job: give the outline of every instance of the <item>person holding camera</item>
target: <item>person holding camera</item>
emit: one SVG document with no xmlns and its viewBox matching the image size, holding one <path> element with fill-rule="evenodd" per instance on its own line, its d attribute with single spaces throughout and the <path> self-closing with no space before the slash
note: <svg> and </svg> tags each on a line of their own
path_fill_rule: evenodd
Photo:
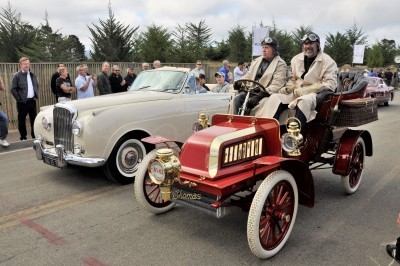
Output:
<svg viewBox="0 0 400 266">
<path fill-rule="evenodd" d="M 245 65 L 244 62 L 239 62 L 237 66 L 234 70 L 234 81 L 236 81 L 242 78 L 242 76 L 246 74 L 248 70 Z"/>
<path fill-rule="evenodd" d="M 262 99 L 267 97 L 271 94 L 278 92 L 286 83 L 286 78 L 287 66 L 284 60 L 279 55 L 279 46 L 278 42 L 275 38 L 267 37 L 261 42 L 262 48 L 262 55 L 254 60 L 252 61 L 249 71 L 240 79 L 250 79 L 258 82 L 264 86 L 266 90 L 265 91 L 257 90 L 253 90 L 247 103 L 247 108 L 252 109 L 257 106 Z M 239 110 L 244 103 L 247 92 L 240 91 L 241 87 L 240 80 L 237 80 L 234 84 L 234 89 L 239 91 L 239 92 L 233 101 L 233 110 L 234 114 L 239 114 Z M 257 117 L 257 109 L 256 112 Z"/>
<path fill-rule="evenodd" d="M 76 70 L 77 70 L 78 74 L 77 78 L 75 80 L 75 86 L 77 89 L 77 98 L 80 99 L 94 97 L 94 92 L 93 87 L 97 86 L 96 85 L 96 79 L 95 75 L 93 76 L 87 75 L 86 71 L 87 71 L 84 65 L 79 65 Z"/>
</svg>

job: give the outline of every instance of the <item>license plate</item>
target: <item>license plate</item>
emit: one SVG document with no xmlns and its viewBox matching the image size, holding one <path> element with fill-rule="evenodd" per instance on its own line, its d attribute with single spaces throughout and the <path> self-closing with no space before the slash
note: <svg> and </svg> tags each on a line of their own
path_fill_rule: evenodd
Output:
<svg viewBox="0 0 400 266">
<path fill-rule="evenodd" d="M 58 167 L 57 160 L 52 158 L 44 157 L 43 158 L 43 162 L 47 164 L 51 165 L 55 167 Z"/>
</svg>

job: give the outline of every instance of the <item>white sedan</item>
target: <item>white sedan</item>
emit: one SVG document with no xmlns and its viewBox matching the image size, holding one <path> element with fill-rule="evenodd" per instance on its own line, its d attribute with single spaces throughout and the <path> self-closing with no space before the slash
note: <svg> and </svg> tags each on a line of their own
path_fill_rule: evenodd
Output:
<svg viewBox="0 0 400 266">
<path fill-rule="evenodd" d="M 155 147 L 146 143 L 142 143 L 140 139 L 153 135 L 162 135 L 183 143 L 193 132 L 193 124 L 197 121 L 199 111 L 204 110 L 211 116 L 216 113 L 227 113 L 232 96 L 230 93 L 207 93 L 195 94 L 195 78 L 189 69 L 168 67 L 158 69 L 141 72 L 127 92 L 59 103 L 53 106 L 42 107 L 35 121 L 34 130 L 37 137 L 34 142 L 34 148 L 37 158 L 47 164 L 61 168 L 69 164 L 90 167 L 103 167 L 106 175 L 111 179 L 123 184 L 127 184 L 134 181 L 138 165 L 147 153 Z"/>
</svg>

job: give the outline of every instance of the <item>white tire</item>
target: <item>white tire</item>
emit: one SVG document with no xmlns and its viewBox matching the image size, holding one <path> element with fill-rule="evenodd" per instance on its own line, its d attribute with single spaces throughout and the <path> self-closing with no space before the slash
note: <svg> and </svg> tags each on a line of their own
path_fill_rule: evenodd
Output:
<svg viewBox="0 0 400 266">
<path fill-rule="evenodd" d="M 263 259 L 269 258 L 277 254 L 285 244 L 290 235 L 294 225 L 298 208 L 298 192 L 297 185 L 292 175 L 286 171 L 278 170 L 268 175 L 258 189 L 253 199 L 249 213 L 247 225 L 247 235 L 249 247 L 254 255 Z"/>
</svg>

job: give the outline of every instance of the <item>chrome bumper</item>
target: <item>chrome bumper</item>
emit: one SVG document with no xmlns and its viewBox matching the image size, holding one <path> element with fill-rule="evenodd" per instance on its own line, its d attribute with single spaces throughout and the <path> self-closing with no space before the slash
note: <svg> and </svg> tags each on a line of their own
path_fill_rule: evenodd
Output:
<svg viewBox="0 0 400 266">
<path fill-rule="evenodd" d="M 106 161 L 104 158 L 85 158 L 75 155 L 67 154 L 64 148 L 64 145 L 56 145 L 55 149 L 55 153 L 51 152 L 43 147 L 39 139 L 34 140 L 34 144 L 33 148 L 35 151 L 36 156 L 38 160 L 42 160 L 46 163 L 56 167 L 62 168 L 69 164 L 88 167 L 98 167 L 104 165 Z"/>
</svg>

